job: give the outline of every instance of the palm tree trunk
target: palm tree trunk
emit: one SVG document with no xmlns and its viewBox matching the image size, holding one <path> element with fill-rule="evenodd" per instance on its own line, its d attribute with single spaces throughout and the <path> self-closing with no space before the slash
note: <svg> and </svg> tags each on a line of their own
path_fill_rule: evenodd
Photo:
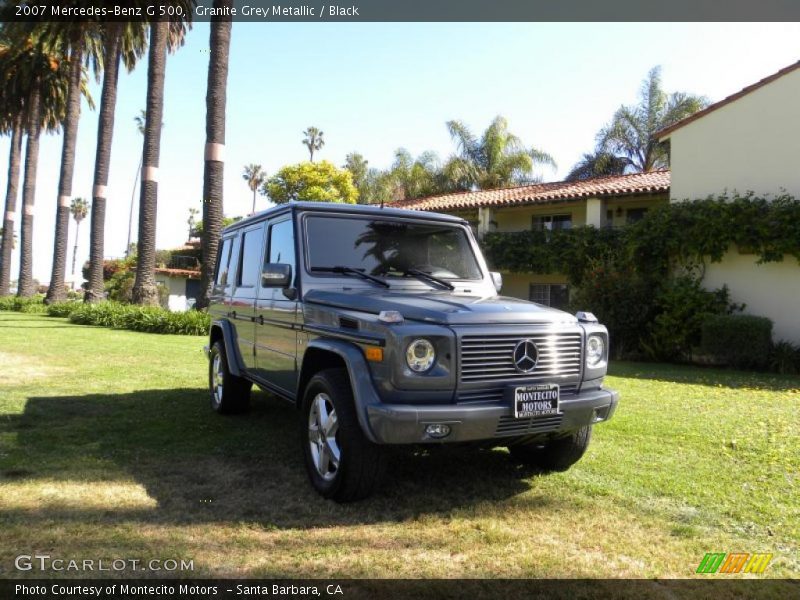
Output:
<svg viewBox="0 0 800 600">
<path fill-rule="evenodd" d="M 196 304 L 197 308 L 206 308 L 209 303 L 223 219 L 223 194 L 225 127 L 226 94 L 230 43 L 232 24 L 230 16 L 213 18 L 210 29 L 210 57 L 208 75 L 206 103 L 207 107 L 206 122 L 206 137 L 203 202 L 203 235 L 201 240 L 202 256 L 201 279 L 201 292 Z M 214 8 L 232 8 L 233 0 L 214 0 Z M 219 10 L 219 14 L 229 14 L 231 10 Z M 253 212 L 255 212 L 255 189 L 253 195 Z"/>
<path fill-rule="evenodd" d="M 89 280 L 84 298 L 84 302 L 97 302 L 104 299 L 103 265 L 104 255 L 104 238 L 106 195 L 106 188 L 108 181 L 111 149 L 113 134 L 119 69 L 121 54 L 121 34 L 120 25 L 109 23 L 104 51 L 104 74 L 99 115 L 92 204 L 90 222 L 90 257 Z"/>
<path fill-rule="evenodd" d="M 256 191 L 254 188 L 253 193 L 253 201 L 251 214 L 255 214 L 256 210 Z"/>
<path fill-rule="evenodd" d="M 127 239 L 125 251 L 125 257 L 127 258 L 130 254 L 132 231 L 133 212 L 135 199 L 136 185 L 141 175 L 142 159 L 140 156 L 140 162 L 137 168 L 137 171 L 134 182 L 129 210 L 129 218 Z"/>
<path fill-rule="evenodd" d="M 155 248 L 158 186 L 157 182 L 158 174 L 163 107 L 167 41 L 169 23 L 165 21 L 157 21 L 150 24 L 150 38 L 145 133 L 144 137 L 142 179 L 141 183 L 136 275 L 132 294 L 134 303 L 155 306 L 159 304 L 158 292 L 155 281 Z"/>
<path fill-rule="evenodd" d="M 65 275 L 70 215 L 70 200 L 75 162 L 75 151 L 80 114 L 81 92 L 80 88 L 82 75 L 81 60 L 83 53 L 82 43 L 77 43 L 71 54 L 70 75 L 66 114 L 64 122 L 61 168 L 58 193 L 52 269 L 49 286 L 45 301 L 49 304 L 66 300 Z"/>
<path fill-rule="evenodd" d="M 76 228 L 75 241 L 73 249 L 72 265 L 71 272 L 73 283 L 74 281 L 75 272 L 76 266 L 76 257 L 79 241 L 79 235 L 80 221 L 76 221 Z"/>
<path fill-rule="evenodd" d="M 29 101 L 29 124 L 26 144 L 25 171 L 23 183 L 22 214 L 22 222 L 20 240 L 20 263 L 17 295 L 21 297 L 31 297 L 36 291 L 32 277 L 33 252 L 32 235 L 39 148 L 39 139 L 41 128 L 41 99 L 38 79 L 34 84 Z"/>
<path fill-rule="evenodd" d="M 9 160 L 7 188 L 3 226 L 3 235 L 0 253 L 0 296 L 8 295 L 10 290 L 11 260 L 14 242 L 14 221 L 18 191 L 19 176 L 23 134 L 22 125 L 22 117 L 20 113 L 15 119 L 12 132 Z"/>
</svg>

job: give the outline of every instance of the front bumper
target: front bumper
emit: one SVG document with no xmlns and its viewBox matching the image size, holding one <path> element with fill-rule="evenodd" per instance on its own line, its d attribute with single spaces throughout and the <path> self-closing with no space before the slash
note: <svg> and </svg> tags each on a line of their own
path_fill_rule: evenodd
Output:
<svg viewBox="0 0 800 600">
<path fill-rule="evenodd" d="M 561 414 L 548 417 L 521 419 L 514 419 L 512 407 L 506 402 L 426 406 L 410 405 L 373 404 L 367 406 L 367 419 L 375 442 L 386 444 L 443 443 L 489 440 L 544 434 L 551 435 L 574 430 L 586 425 L 608 420 L 613 414 L 619 399 L 619 392 L 603 388 L 584 391 L 579 394 L 561 399 L 560 406 Z M 426 426 L 435 423 L 448 424 L 452 432 L 444 439 L 433 439 L 425 433 Z"/>
</svg>

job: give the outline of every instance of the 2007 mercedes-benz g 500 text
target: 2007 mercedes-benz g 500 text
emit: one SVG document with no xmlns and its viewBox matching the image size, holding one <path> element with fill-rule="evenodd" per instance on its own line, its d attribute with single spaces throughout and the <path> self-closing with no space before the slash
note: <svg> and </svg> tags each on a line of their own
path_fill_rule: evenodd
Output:
<svg viewBox="0 0 800 600">
<path fill-rule="evenodd" d="M 379 480 L 384 466 L 384 445 L 477 442 L 490 446 L 507 446 L 513 459 L 546 470 L 566 470 L 585 453 L 593 425 L 612 417 L 619 394 L 602 386 L 608 359 L 608 332 L 590 313 L 570 314 L 519 299 L 499 296 L 500 275 L 489 272 L 468 223 L 453 216 L 365 206 L 294 202 L 256 214 L 229 227 L 222 233 L 210 306 L 209 383 L 212 409 L 223 414 L 246 409 L 253 383 L 295 404 L 300 412 L 300 432 L 305 462 L 312 485 L 325 497 L 347 502 L 368 496 Z"/>
</svg>

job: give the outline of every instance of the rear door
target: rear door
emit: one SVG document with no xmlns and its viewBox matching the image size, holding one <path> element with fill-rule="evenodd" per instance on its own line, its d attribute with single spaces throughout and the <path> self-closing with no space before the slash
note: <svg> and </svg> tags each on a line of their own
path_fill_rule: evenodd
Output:
<svg viewBox="0 0 800 600">
<path fill-rule="evenodd" d="M 296 392 L 297 376 L 297 333 L 295 328 L 297 320 L 298 306 L 297 300 L 288 298 L 282 288 L 263 287 L 259 281 L 259 291 L 256 309 L 256 373 L 260 378 L 292 395 Z M 290 264 L 292 268 L 292 287 L 296 286 L 297 275 L 296 268 L 293 221 L 290 215 L 284 215 L 269 223 L 268 241 L 263 264 L 272 263 Z"/>
<path fill-rule="evenodd" d="M 220 243 L 218 254 L 218 258 L 211 295 L 209 301 L 209 313 L 212 319 L 219 319 L 228 317 L 230 298 L 230 294 L 233 287 L 233 276 L 230 265 L 232 250 L 236 236 L 225 236 Z"/>
<path fill-rule="evenodd" d="M 242 230 L 238 242 L 238 266 L 235 279 L 235 284 L 229 309 L 229 317 L 236 327 L 237 342 L 244 365 L 247 369 L 255 369 L 255 307 L 261 270 L 261 259 L 264 249 L 265 223 L 262 222 Z"/>
</svg>

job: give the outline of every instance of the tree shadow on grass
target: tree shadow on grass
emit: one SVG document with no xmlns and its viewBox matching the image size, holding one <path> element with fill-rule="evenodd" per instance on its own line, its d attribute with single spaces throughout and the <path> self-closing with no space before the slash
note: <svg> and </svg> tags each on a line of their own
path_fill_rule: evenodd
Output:
<svg viewBox="0 0 800 600">
<path fill-rule="evenodd" d="M 439 447 L 422 450 L 392 448 L 387 481 L 373 497 L 352 505 L 340 505 L 319 498 L 306 479 L 299 440 L 297 411 L 289 404 L 257 391 L 249 414 L 224 418 L 213 413 L 207 405 L 207 392 L 202 389 L 168 389 L 116 394 L 29 398 L 24 413 L 0 421 L 0 437 L 9 432 L 17 442 L 0 453 L 0 481 L 26 482 L 47 481 L 55 485 L 116 484 L 144 488 L 142 506 L 131 506 L 129 497 L 118 500 L 112 495 L 100 501 L 74 505 L 10 506 L 0 510 L 0 518 L 17 518 L 26 522 L 80 519 L 104 523 L 137 520 L 156 523 L 253 522 L 275 528 L 299 528 L 401 521 L 429 514 L 445 514 L 511 498 L 535 486 L 534 471 L 516 466 L 505 452 L 465 447 Z M 547 497 L 525 497 L 531 509 L 551 503 Z"/>
</svg>

